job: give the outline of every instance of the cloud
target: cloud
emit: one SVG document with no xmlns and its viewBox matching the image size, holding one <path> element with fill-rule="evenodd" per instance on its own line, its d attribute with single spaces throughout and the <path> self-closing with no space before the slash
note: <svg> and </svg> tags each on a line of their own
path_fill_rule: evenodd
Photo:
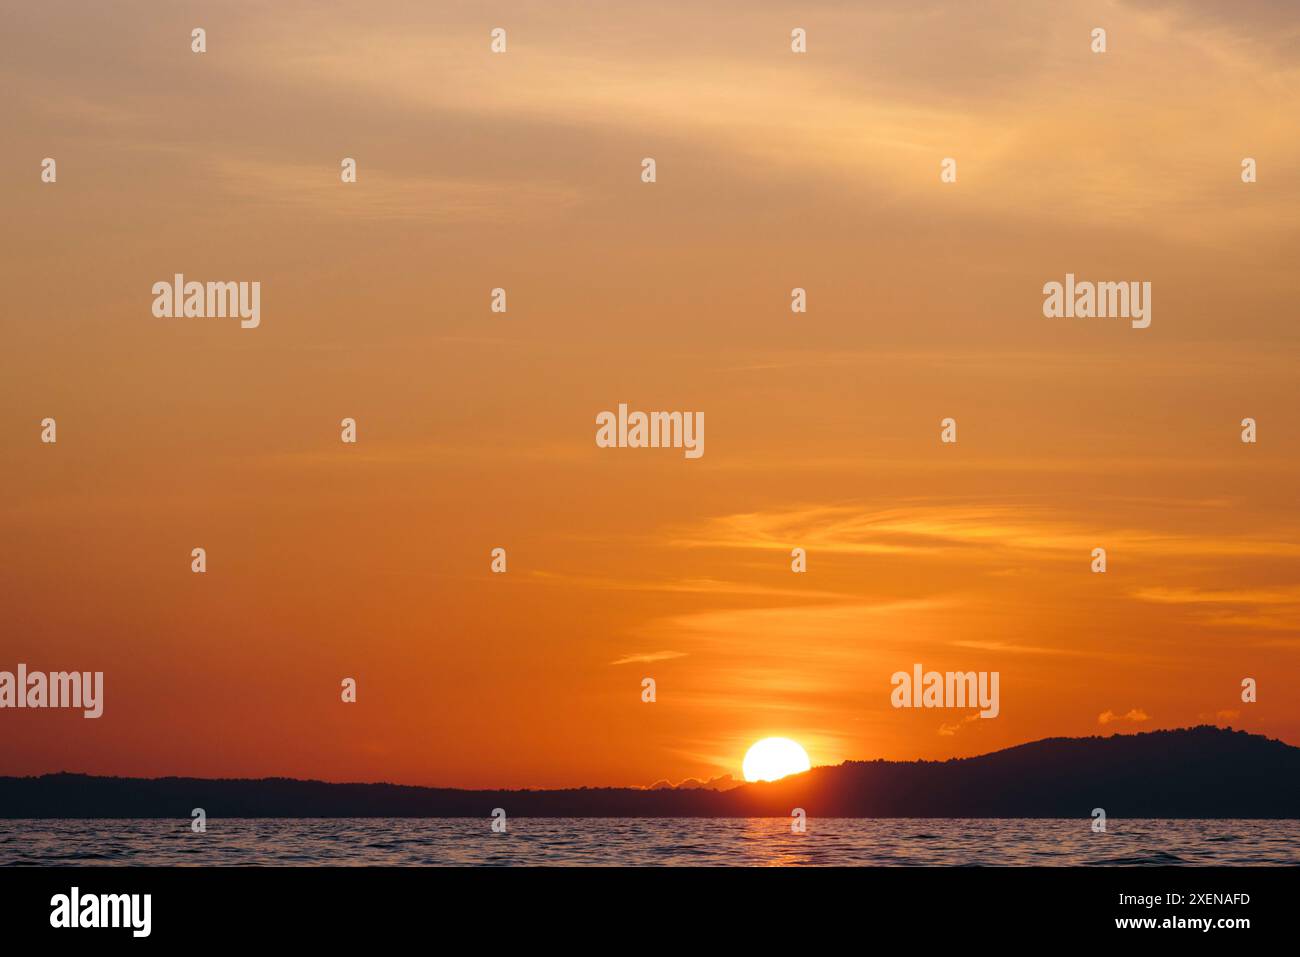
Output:
<svg viewBox="0 0 1300 957">
<path fill-rule="evenodd" d="M 396 220 L 459 223 L 482 222 L 517 223 L 522 215 L 542 219 L 578 202 L 577 188 L 526 181 L 469 179 L 431 175 L 409 175 L 372 166 L 361 166 L 357 184 L 341 185 L 337 164 L 276 162 L 218 157 L 210 162 L 217 179 L 227 192 L 249 203 L 274 203 L 315 214 L 351 220 Z"/>
<path fill-rule="evenodd" d="M 1219 628 L 1261 631 L 1293 631 L 1300 606 L 1300 586 L 1280 586 L 1263 588 L 1247 586 L 1239 589 L 1180 587 L 1150 587 L 1136 590 L 1133 595 L 1137 600 L 1158 604 L 1185 606 L 1185 614 L 1210 626 Z"/>
<path fill-rule="evenodd" d="M 717 516 L 694 528 L 682 531 L 671 544 L 680 546 L 788 551 L 795 542 L 810 552 L 859 555 L 936 555 L 957 547 L 1088 555 L 1100 532 L 1096 526 L 1043 507 L 954 501 L 937 504 L 910 503 L 887 509 L 873 509 L 851 504 L 815 504 Z M 1226 556 L 1300 557 L 1300 544 L 1269 538 L 1247 536 L 1208 538 L 1144 528 L 1103 530 L 1110 549 L 1151 557 Z M 1149 601 L 1167 600 L 1157 588 L 1138 593 Z"/>
<path fill-rule="evenodd" d="M 1002 641 L 984 640 L 958 640 L 950 643 L 955 647 L 969 648 L 975 650 L 994 652 L 1004 652 L 1016 654 L 1056 655 L 1082 655 L 1091 653 L 1078 649 L 1045 647 L 1028 645 L 1018 645 Z"/>
<path fill-rule="evenodd" d="M 953 736 L 965 726 L 981 719 L 978 710 L 963 717 L 959 723 L 949 724 L 941 724 L 938 733 L 941 736 Z"/>
<path fill-rule="evenodd" d="M 1109 709 L 1098 716 L 1098 723 L 1102 725 L 1120 721 L 1125 721 L 1135 723 L 1140 723 L 1149 720 L 1149 717 L 1145 711 L 1135 707 L 1123 715 L 1118 715 Z"/>
<path fill-rule="evenodd" d="M 1288 586 L 1276 588 L 1208 589 L 1186 588 L 1163 588 L 1153 587 L 1140 589 L 1134 592 L 1135 597 L 1148 602 L 1174 604 L 1230 604 L 1283 605 L 1300 604 L 1300 586 Z"/>
<path fill-rule="evenodd" d="M 684 546 L 788 550 L 795 541 L 812 552 L 889 555 L 911 553 L 932 553 L 953 545 L 1019 546 L 1029 548 L 1080 549 L 1092 541 L 1087 528 L 1063 522 L 1033 522 L 1025 507 L 968 504 L 928 505 L 919 504 L 888 509 L 869 509 L 849 504 L 800 506 L 795 508 L 732 514 L 713 518 L 696 530 L 684 533 L 676 543 Z"/>
<path fill-rule="evenodd" d="M 685 657 L 687 653 L 667 650 L 663 651 L 627 655 L 609 663 L 613 666 L 634 663 L 648 663 Z"/>
<path fill-rule="evenodd" d="M 1261 65 L 1283 85 L 1294 73 L 1294 53 L 1282 42 L 1242 49 L 1239 37 L 1167 9 L 1111 11 L 1107 27 L 1140 57 L 1095 58 L 1085 44 L 1089 21 L 1036 5 L 1009 6 L 995 18 L 953 2 L 938 17 L 930 5 L 894 10 L 838 8 L 833 27 L 811 27 L 817 58 L 773 57 L 780 47 L 760 18 L 727 21 L 728 42 L 720 48 L 712 30 L 664 33 L 665 15 L 595 10 L 560 29 L 523 10 L 512 23 L 511 54 L 490 63 L 481 22 L 470 16 L 442 17 L 405 9 L 358 22 L 346 6 L 320 8 L 309 27 L 254 13 L 242 33 L 252 41 L 230 65 L 266 84 L 347 111 L 355 101 L 384 103 L 387 110 L 459 132 L 483 123 L 564 131 L 594 126 L 664 142 L 707 142 L 728 169 L 755 176 L 752 167 L 822 180 L 839 194 L 887 194 L 921 210 L 952 199 L 933 187 L 935 159 L 949 151 L 963 160 L 962 210 L 1002 222 L 1012 215 L 1056 223 L 1074 221 L 1160 232 L 1175 241 L 1218 241 L 1225 229 L 1252 233 L 1290 228 L 1285 204 L 1215 198 L 1206 188 L 1215 174 L 1185 155 L 1181 131 L 1217 128 L 1224 142 L 1250 142 L 1263 155 L 1280 155 L 1290 131 L 1271 121 L 1279 108 L 1275 97 L 1257 96 Z M 1099 103 L 1106 106 L 1109 137 L 1080 137 L 1080 118 L 1096 113 Z M 1145 91 L 1140 107 L 1126 96 L 1135 87 Z M 1111 147 L 1117 140 L 1135 147 L 1121 154 Z M 869 57 L 862 54 L 863 37 L 872 38 Z"/>
<path fill-rule="evenodd" d="M 738 582 L 704 578 L 682 579 L 619 579 L 610 577 L 578 576 L 542 570 L 534 570 L 529 573 L 532 578 L 542 582 L 600 590 L 654 592 L 715 596 L 812 599 L 843 600 L 853 598 L 850 593 L 807 588 L 779 587 L 752 582 Z"/>
</svg>

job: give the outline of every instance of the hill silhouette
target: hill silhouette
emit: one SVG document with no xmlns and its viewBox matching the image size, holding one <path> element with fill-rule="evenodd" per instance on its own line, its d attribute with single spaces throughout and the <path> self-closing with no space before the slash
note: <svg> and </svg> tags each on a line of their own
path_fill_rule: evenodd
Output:
<svg viewBox="0 0 1300 957">
<path fill-rule="evenodd" d="M 187 818 L 193 808 L 202 807 L 210 817 L 486 817 L 499 806 L 515 817 L 713 817 L 788 816 L 799 806 L 811 817 L 1086 817 L 1099 806 L 1112 818 L 1300 818 L 1300 748 L 1246 732 L 1204 727 L 1102 737 L 1046 739 L 976 757 L 941 761 L 850 761 L 768 783 L 747 784 L 725 791 L 690 789 L 587 788 L 546 790 L 469 790 L 382 784 L 342 784 L 290 779 L 119 778 L 63 773 L 32 777 L 0 777 L 0 818 Z"/>
</svg>

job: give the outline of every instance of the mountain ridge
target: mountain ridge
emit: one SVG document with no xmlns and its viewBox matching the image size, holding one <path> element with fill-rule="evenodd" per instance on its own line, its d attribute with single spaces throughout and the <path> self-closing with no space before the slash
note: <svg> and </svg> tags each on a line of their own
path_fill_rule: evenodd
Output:
<svg viewBox="0 0 1300 957">
<path fill-rule="evenodd" d="M 799 806 L 811 817 L 1088 817 L 1099 806 L 1111 817 L 1198 818 L 1300 818 L 1300 748 L 1260 735 L 1203 725 L 1198 727 L 1105 736 L 1046 738 L 971 757 L 929 761 L 862 760 L 822 766 L 777 781 L 742 784 L 731 789 L 586 787 L 553 789 L 466 789 L 385 783 L 336 783 L 288 778 L 123 778 L 63 772 L 29 777 L 0 777 L 0 818 L 185 818 L 199 806 L 211 817 L 488 817 L 496 806 L 520 817 L 787 817 Z"/>
</svg>

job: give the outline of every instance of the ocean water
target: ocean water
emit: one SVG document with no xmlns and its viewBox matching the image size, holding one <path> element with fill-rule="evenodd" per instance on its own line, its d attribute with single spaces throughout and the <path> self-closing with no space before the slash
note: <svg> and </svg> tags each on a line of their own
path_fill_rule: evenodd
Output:
<svg viewBox="0 0 1300 957">
<path fill-rule="evenodd" d="M 512 818 L 505 833 L 493 833 L 488 818 L 209 819 L 206 833 L 192 833 L 189 819 L 107 820 L 0 820 L 0 865 L 461 865 L 465 866 L 540 865 L 801 865 L 1300 865 L 1300 820 L 1109 820 L 1106 833 L 1091 832 L 1091 819 L 809 819 L 806 833 L 792 834 L 789 819 Z"/>
</svg>

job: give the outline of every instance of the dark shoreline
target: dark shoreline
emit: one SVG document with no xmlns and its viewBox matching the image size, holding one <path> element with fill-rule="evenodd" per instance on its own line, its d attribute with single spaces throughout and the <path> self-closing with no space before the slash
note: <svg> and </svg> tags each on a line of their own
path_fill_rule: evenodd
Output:
<svg viewBox="0 0 1300 957">
<path fill-rule="evenodd" d="M 1204 727 L 1105 737 L 1047 739 L 976 757 L 938 762 L 847 762 L 770 783 L 746 784 L 729 790 L 604 788 L 537 790 L 468 790 L 387 784 L 344 784 L 288 779 L 117 778 L 64 773 L 22 778 L 0 776 L 0 819 L 188 818 L 195 807 L 216 818 L 481 817 L 501 806 L 512 817 L 788 817 L 797 806 L 816 817 L 973 818 L 1087 818 L 1098 807 L 1111 817 L 1187 819 L 1300 819 L 1300 748 L 1246 732 Z"/>
</svg>

